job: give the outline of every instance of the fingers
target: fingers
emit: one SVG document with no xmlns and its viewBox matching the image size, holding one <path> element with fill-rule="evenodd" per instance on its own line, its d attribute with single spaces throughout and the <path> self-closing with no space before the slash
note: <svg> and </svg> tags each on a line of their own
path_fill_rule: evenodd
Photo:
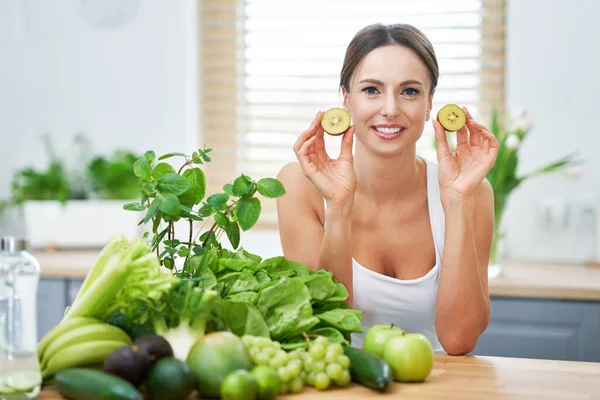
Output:
<svg viewBox="0 0 600 400">
<path fill-rule="evenodd" d="M 343 158 L 352 162 L 353 158 L 353 142 L 355 127 L 351 126 L 343 135 L 342 139 L 341 144 L 340 158 Z"/>
<path fill-rule="evenodd" d="M 312 160 L 311 158 L 315 153 L 315 148 L 316 136 L 313 136 L 304 142 L 300 148 L 296 151 L 296 155 L 299 162 L 303 170 L 305 171 Z"/>
<path fill-rule="evenodd" d="M 457 145 L 458 147 L 466 145 L 468 145 L 469 141 L 469 131 L 467 130 L 467 126 L 465 125 L 457 131 L 456 136 L 457 134 Z"/>
<path fill-rule="evenodd" d="M 480 142 L 484 147 L 486 151 L 492 148 L 499 149 L 499 144 L 496 137 L 488 131 L 484 125 L 479 123 L 475 121 L 465 107 L 465 111 L 467 112 L 467 123 L 472 136 L 475 132 L 479 138 Z"/>
<path fill-rule="evenodd" d="M 463 111 L 465 112 L 466 116 L 466 126 L 468 127 L 470 135 L 470 143 L 473 145 L 477 146 L 481 146 L 483 141 L 482 137 L 478 130 L 472 125 L 474 121 L 470 113 L 466 107 L 463 107 Z"/>
<path fill-rule="evenodd" d="M 297 153 L 306 141 L 317 134 L 320 126 L 320 121 L 322 117 L 321 111 L 319 111 L 314 118 L 310 125 L 298 138 L 293 147 L 294 151 Z"/>
<path fill-rule="evenodd" d="M 448 141 L 445 130 L 438 121 L 434 119 L 432 122 L 434 127 L 436 143 L 437 143 L 437 148 L 438 160 L 451 156 L 452 152 L 449 146 Z"/>
</svg>

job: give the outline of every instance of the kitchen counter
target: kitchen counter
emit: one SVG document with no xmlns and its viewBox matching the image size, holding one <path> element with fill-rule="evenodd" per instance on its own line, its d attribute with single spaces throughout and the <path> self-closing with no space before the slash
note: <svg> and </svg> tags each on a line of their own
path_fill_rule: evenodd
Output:
<svg viewBox="0 0 600 400">
<path fill-rule="evenodd" d="M 600 300 L 600 266 L 594 265 L 538 262 L 524 261 L 506 261 L 501 277 L 489 280 L 489 296 L 579 300 Z M 33 253 L 40 263 L 41 267 L 41 277 L 46 278 L 73 279 L 84 279 L 87 273 L 93 267 L 100 250 L 86 250 L 47 252 L 39 251 Z"/>
<path fill-rule="evenodd" d="M 579 362 L 492 357 L 468 356 L 455 357 L 446 355 L 436 355 L 436 361 L 432 372 L 425 382 L 406 384 L 394 383 L 387 394 L 379 394 L 364 387 L 354 384 L 345 389 L 336 389 L 320 392 L 312 388 L 305 388 L 300 394 L 281 396 L 277 399 L 288 400 L 301 399 L 310 400 L 382 398 L 463 400 L 474 399 L 561 399 L 569 400 L 588 399 L 600 399 L 600 363 Z M 58 400 L 63 399 L 58 393 L 50 389 L 44 389 L 37 398 L 44 400 Z"/>
</svg>

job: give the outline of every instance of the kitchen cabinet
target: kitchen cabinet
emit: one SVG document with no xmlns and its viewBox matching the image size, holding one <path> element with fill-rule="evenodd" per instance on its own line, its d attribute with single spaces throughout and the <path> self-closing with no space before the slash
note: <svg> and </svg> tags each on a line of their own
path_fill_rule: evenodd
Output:
<svg viewBox="0 0 600 400">
<path fill-rule="evenodd" d="M 600 302 L 563 300 L 512 298 L 496 298 L 491 298 L 491 321 L 472 354 L 479 355 L 528 358 L 600 362 Z"/>
<path fill-rule="evenodd" d="M 37 332 L 39 340 L 51 329 L 58 324 L 63 317 L 66 307 L 72 304 L 83 282 L 82 279 L 41 278 L 39 283 L 37 305 Z"/>
<path fill-rule="evenodd" d="M 39 340 L 62 319 L 67 302 L 66 293 L 66 289 L 68 280 L 64 279 L 50 278 L 41 278 L 38 287 L 37 308 L 37 334 Z"/>
</svg>

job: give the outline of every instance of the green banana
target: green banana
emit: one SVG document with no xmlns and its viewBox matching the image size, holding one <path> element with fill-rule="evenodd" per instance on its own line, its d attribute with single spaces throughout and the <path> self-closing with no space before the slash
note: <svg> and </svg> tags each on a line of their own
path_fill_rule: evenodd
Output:
<svg viewBox="0 0 600 400">
<path fill-rule="evenodd" d="M 47 346 L 40 362 L 42 369 L 47 363 L 56 353 L 64 348 L 81 343 L 102 340 L 114 340 L 123 342 L 129 344 L 133 342 L 125 331 L 115 326 L 104 323 L 99 324 L 92 324 L 80 326 L 69 331 L 57 338 Z"/>
<path fill-rule="evenodd" d="M 51 377 L 57 372 L 64 369 L 74 367 L 83 367 L 92 364 L 98 364 L 103 362 L 112 352 L 121 347 L 129 345 L 125 342 L 116 340 L 96 340 L 77 344 L 70 346 L 64 348 L 55 353 L 51 359 L 49 359 L 42 371 L 42 377 L 45 380 Z"/>
<path fill-rule="evenodd" d="M 69 331 L 78 327 L 86 325 L 95 324 L 105 323 L 105 322 L 95 318 L 85 317 L 79 317 L 61 321 L 58 325 L 57 325 L 45 334 L 41 341 L 38 343 L 37 350 L 38 359 L 41 360 L 45 351 L 49 344 L 53 342 L 56 338 Z"/>
</svg>

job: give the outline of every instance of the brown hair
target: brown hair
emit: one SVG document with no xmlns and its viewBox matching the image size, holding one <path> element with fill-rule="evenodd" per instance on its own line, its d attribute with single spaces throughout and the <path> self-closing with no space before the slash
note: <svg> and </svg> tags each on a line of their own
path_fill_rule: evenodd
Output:
<svg viewBox="0 0 600 400">
<path fill-rule="evenodd" d="M 372 24 L 360 30 L 351 41 L 347 48 L 340 77 L 340 86 L 349 92 L 349 83 L 352 75 L 364 57 L 371 51 L 379 47 L 387 45 L 400 45 L 412 49 L 421 59 L 429 69 L 431 81 L 431 86 L 430 95 L 434 91 L 437 86 L 439 73 L 439 68 L 435 53 L 432 45 L 426 36 L 419 30 L 413 26 L 408 24 L 394 24 L 390 25 L 376 24 Z"/>
</svg>

